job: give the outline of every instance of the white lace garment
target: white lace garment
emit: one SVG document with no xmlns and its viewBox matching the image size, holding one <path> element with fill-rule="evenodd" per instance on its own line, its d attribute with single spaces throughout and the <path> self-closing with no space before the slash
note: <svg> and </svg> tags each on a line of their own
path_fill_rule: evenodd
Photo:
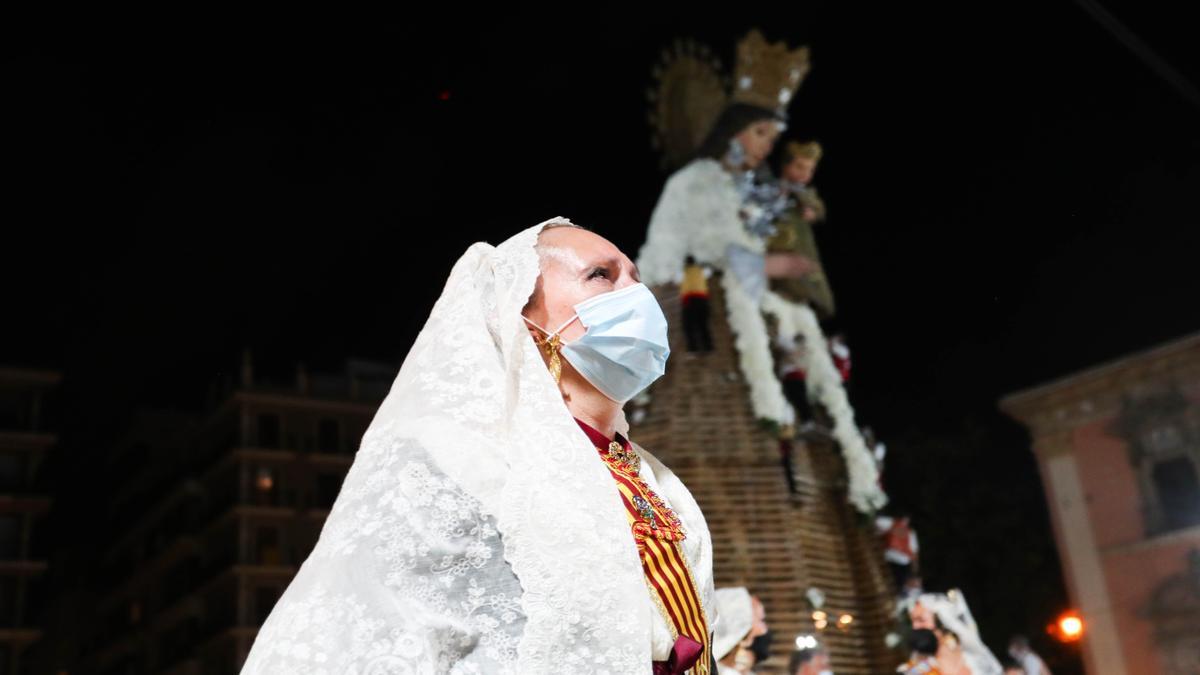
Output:
<svg viewBox="0 0 1200 675">
<path fill-rule="evenodd" d="M 671 645 L 669 631 L 650 598 L 625 512 L 608 469 L 571 416 L 519 316 L 537 277 L 536 234 L 555 219 L 521 232 L 499 246 L 475 244 L 462 256 L 366 435 L 314 549 L 262 627 L 242 672 L 246 675 L 382 675 L 426 673 L 650 673 L 652 659 L 665 659 Z M 681 518 L 687 537 L 683 548 L 696 576 L 705 610 L 712 606 L 711 543 L 703 517 L 681 481 L 643 450 L 643 472 Z"/>
</svg>

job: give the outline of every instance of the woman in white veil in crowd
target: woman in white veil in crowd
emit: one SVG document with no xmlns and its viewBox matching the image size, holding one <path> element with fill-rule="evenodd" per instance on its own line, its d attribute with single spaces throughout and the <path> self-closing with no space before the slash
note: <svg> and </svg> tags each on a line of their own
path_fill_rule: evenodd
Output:
<svg viewBox="0 0 1200 675">
<path fill-rule="evenodd" d="M 938 635 L 939 647 L 937 657 L 939 672 L 949 675 L 1001 675 L 1003 670 L 999 662 L 983 642 L 976 623 L 961 592 L 956 589 L 952 589 L 946 593 L 924 593 L 917 598 L 910 612 L 913 627 L 932 630 Z"/>
<path fill-rule="evenodd" d="M 552 306 L 550 283 L 539 283 L 539 236 L 567 227 L 588 237 L 589 251 L 606 253 L 607 285 L 594 272 L 580 273 L 578 296 L 641 297 L 633 264 L 607 241 L 557 218 L 518 233 L 500 245 L 473 244 L 456 263 L 442 293 L 366 434 L 317 544 L 263 626 L 242 671 L 246 674 L 557 673 L 646 673 L 661 672 L 666 659 L 676 659 L 680 638 L 651 597 L 629 515 L 607 466 L 577 419 L 619 436 L 627 431 L 619 400 L 600 403 L 572 363 L 572 354 L 542 353 L 522 313 L 531 317 L 531 295 L 542 300 L 536 317 L 559 332 L 538 340 L 544 346 L 584 333 L 583 303 L 571 329 L 557 327 L 574 309 Z M 678 546 L 694 574 L 698 600 L 706 612 L 711 605 L 711 544 L 702 515 L 681 481 L 639 447 L 640 469 L 687 535 Z M 628 346 L 625 389 L 664 362 L 636 364 L 653 349 Z M 567 248 L 540 252 L 574 274 L 590 253 Z M 688 672 L 707 673 L 707 662 Z"/>
</svg>

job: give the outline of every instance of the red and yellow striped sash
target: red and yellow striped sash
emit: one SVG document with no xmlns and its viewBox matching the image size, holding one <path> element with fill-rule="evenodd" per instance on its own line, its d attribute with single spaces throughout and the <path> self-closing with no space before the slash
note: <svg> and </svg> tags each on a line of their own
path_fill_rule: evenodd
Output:
<svg viewBox="0 0 1200 675">
<path fill-rule="evenodd" d="M 679 518 L 640 476 L 640 459 L 632 448 L 614 441 L 607 446 L 597 448 L 607 465 L 620 493 L 642 561 L 644 573 L 651 596 L 670 627 L 673 637 L 687 636 L 704 647 L 699 659 L 689 672 L 699 675 L 709 675 L 711 662 L 709 633 L 696 582 L 679 544 L 685 537 Z"/>
</svg>

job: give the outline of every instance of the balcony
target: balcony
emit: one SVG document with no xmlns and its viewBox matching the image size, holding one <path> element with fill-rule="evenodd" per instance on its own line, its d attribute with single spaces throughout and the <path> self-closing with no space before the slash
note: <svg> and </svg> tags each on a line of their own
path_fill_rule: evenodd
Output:
<svg viewBox="0 0 1200 675">
<path fill-rule="evenodd" d="M 42 515 L 49 511 L 52 503 L 51 499 L 45 496 L 0 494 L 0 514 L 25 514 Z"/>
<path fill-rule="evenodd" d="M 8 577 L 12 576 L 21 577 L 31 577 L 38 576 L 45 573 L 48 568 L 48 562 L 39 560 L 0 560 L 0 577 Z"/>
</svg>

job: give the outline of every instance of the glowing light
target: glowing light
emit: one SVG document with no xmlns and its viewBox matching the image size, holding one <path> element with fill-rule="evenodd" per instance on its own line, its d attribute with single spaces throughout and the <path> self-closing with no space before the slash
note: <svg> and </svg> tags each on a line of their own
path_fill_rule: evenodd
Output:
<svg viewBox="0 0 1200 675">
<path fill-rule="evenodd" d="M 447 101 L 451 99 L 451 94 L 450 90 L 442 90 L 438 95 L 439 100 L 443 101 Z"/>
<path fill-rule="evenodd" d="M 818 642 L 815 636 L 808 634 L 802 634 L 797 637 L 795 641 L 797 651 L 798 650 L 803 650 L 816 649 L 818 646 Z"/>
<path fill-rule="evenodd" d="M 1066 642 L 1071 642 L 1078 641 L 1082 636 L 1085 630 L 1085 625 L 1083 620 L 1077 612 L 1069 611 L 1060 615 L 1055 625 L 1051 627 L 1051 633 L 1061 641 Z"/>
<path fill-rule="evenodd" d="M 255 483 L 257 489 L 263 492 L 270 492 L 274 485 L 273 477 L 270 470 L 266 468 L 260 468 L 256 474 Z"/>
<path fill-rule="evenodd" d="M 828 616 L 825 611 L 817 610 L 812 613 L 812 617 L 814 621 L 814 625 L 817 630 L 824 630 L 828 625 Z"/>
<path fill-rule="evenodd" d="M 853 617 L 849 614 L 842 614 L 837 621 L 841 625 L 847 625 L 847 626 L 853 622 Z"/>
</svg>

